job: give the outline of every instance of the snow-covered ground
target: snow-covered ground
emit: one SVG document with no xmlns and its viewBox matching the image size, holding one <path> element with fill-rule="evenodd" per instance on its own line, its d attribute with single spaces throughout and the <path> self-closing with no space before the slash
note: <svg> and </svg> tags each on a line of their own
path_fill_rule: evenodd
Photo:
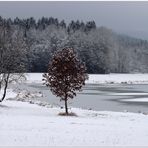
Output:
<svg viewBox="0 0 148 148">
<path fill-rule="evenodd" d="M 90 83 L 94 84 L 99 83 L 106 83 L 108 84 L 119 83 L 136 84 L 148 84 L 148 74 L 89 74 L 89 80 L 86 81 L 86 83 Z M 42 73 L 27 73 L 26 75 L 27 81 L 31 83 L 31 82 L 42 83 Z"/>
<path fill-rule="evenodd" d="M 59 116 L 58 113 L 65 111 L 61 108 L 50 106 L 45 106 L 45 107 L 34 104 L 30 104 L 26 102 L 14 101 L 6 100 L 0 104 L 0 146 L 100 146 L 98 145 L 105 146 L 113 146 L 117 145 L 128 146 L 135 145 L 133 146 L 142 145 L 148 145 L 148 125 L 147 127 L 148 119 L 148 115 L 131 113 L 112 112 L 102 111 L 96 111 L 84 110 L 76 108 L 70 109 L 70 112 L 73 112 L 77 114 L 77 117 L 67 117 Z M 10 89 L 7 94 L 7 99 L 19 96 Z"/>
<path fill-rule="evenodd" d="M 12 89 L 8 89 L 7 94 L 6 100 L 0 103 L 0 146 L 118 146 L 148 146 L 148 114 L 137 113 L 103 111 L 99 111 L 85 110 L 77 108 L 71 108 L 69 111 L 77 114 L 77 117 L 68 117 L 60 116 L 57 114 L 64 111 L 64 109 L 50 105 L 43 104 L 28 100 L 24 97 L 35 98 L 36 95 L 42 97 L 42 93 L 32 94 L 28 94 L 26 91 L 16 94 Z M 110 75 L 90 75 L 88 83 L 126 83 L 130 82 L 135 83 L 139 83 L 148 82 L 148 74 L 123 75 L 119 74 L 112 74 Z M 27 83 L 41 83 L 42 74 L 27 74 Z M 22 101 L 14 101 L 18 98 Z M 29 102 L 21 102 L 25 100 Z M 10 98 L 16 98 L 11 100 Z"/>
<path fill-rule="evenodd" d="M 147 127 L 148 119 L 148 115 L 129 113 L 101 112 L 92 111 L 84 110 L 74 108 L 70 111 L 77 113 L 78 117 L 68 117 L 58 116 L 58 113 L 63 111 L 62 109 L 53 107 L 54 108 L 48 108 L 35 105 L 24 102 L 14 101 L 4 101 L 0 106 L 0 145 L 3 146 L 97 146 L 102 145 L 111 146 L 120 145 L 124 146 L 139 145 L 148 145 L 148 125 Z"/>
<path fill-rule="evenodd" d="M 5 99 L 14 98 L 18 95 L 11 89 L 7 89 L 7 91 Z M 0 90 L 0 98 L 2 98 L 3 90 L 4 89 Z"/>
<path fill-rule="evenodd" d="M 110 84 L 116 83 L 120 83 L 135 84 L 148 84 L 148 74 L 107 74 L 103 75 L 99 74 L 95 75 L 91 74 L 90 76 L 89 74 L 89 81 L 88 79 L 87 83 L 110 83 L 108 84 L 112 83 Z"/>
</svg>

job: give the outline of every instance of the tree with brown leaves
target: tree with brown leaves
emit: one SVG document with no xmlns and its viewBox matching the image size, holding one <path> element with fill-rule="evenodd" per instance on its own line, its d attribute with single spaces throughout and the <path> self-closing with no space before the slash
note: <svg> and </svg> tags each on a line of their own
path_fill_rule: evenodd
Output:
<svg viewBox="0 0 148 148">
<path fill-rule="evenodd" d="M 46 86 L 50 87 L 50 89 L 54 95 L 61 98 L 62 101 L 65 101 L 65 112 L 67 116 L 68 114 L 68 107 L 67 103 L 68 99 L 73 98 L 76 96 L 76 91 L 80 91 L 83 85 L 85 85 L 85 80 L 88 79 L 88 74 L 87 76 L 85 64 L 80 61 L 77 57 L 77 55 L 73 48 L 65 48 L 55 53 L 54 57 L 53 55 L 53 60 L 49 63 L 48 72 L 48 73 L 43 74 L 43 81 L 45 82 Z"/>
</svg>

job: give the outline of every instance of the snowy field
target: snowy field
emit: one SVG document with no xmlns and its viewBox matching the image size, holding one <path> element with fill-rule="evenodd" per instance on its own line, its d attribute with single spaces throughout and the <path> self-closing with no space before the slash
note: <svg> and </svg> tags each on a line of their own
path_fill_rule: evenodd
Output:
<svg viewBox="0 0 148 148">
<path fill-rule="evenodd" d="M 59 108 L 50 108 L 42 107 L 24 102 L 14 101 L 4 101 L 0 106 L 0 120 L 1 118 L 0 127 L 0 145 L 3 146 L 101 146 L 117 146 L 115 145 L 129 146 L 148 145 L 148 125 L 147 127 L 148 119 L 148 115 L 129 113 L 102 112 L 89 111 L 74 108 L 70 111 L 77 113 L 78 117 L 66 117 L 58 116 L 58 113 L 64 111 Z"/>
<path fill-rule="evenodd" d="M 136 84 L 148 84 L 148 74 L 103 74 L 105 75 L 101 74 L 89 74 L 89 80 L 86 81 L 86 83 L 90 83 L 95 84 L 101 83 L 110 84 L 119 83 Z M 32 82 L 41 83 L 42 77 L 42 73 L 27 73 L 26 75 L 28 82 Z"/>
<path fill-rule="evenodd" d="M 16 101 L 18 96 L 12 89 L 8 89 L 6 99 L 0 105 L 0 146 L 148 146 L 148 114 L 137 113 L 102 111 L 85 110 L 78 108 L 71 108 L 69 111 L 77 114 L 77 117 L 67 117 L 59 116 L 58 113 L 65 111 L 59 107 L 51 106 L 48 105 L 42 106 L 39 104 L 32 102 L 26 102 Z M 126 75 L 118 74 L 113 74 L 109 75 L 91 75 L 87 83 L 139 83 L 148 83 L 148 74 L 134 74 L 133 76 L 130 74 Z M 27 74 L 27 83 L 41 83 L 42 74 Z M 15 98 L 14 100 L 10 100 L 10 98 Z"/>
</svg>

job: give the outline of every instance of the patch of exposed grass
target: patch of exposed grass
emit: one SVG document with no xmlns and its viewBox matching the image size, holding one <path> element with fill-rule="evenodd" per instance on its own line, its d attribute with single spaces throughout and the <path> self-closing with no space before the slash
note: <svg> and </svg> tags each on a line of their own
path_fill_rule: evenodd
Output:
<svg viewBox="0 0 148 148">
<path fill-rule="evenodd" d="M 72 112 L 71 112 L 67 114 L 65 112 L 61 112 L 57 115 L 62 116 L 72 116 L 77 117 L 77 114 Z"/>
</svg>

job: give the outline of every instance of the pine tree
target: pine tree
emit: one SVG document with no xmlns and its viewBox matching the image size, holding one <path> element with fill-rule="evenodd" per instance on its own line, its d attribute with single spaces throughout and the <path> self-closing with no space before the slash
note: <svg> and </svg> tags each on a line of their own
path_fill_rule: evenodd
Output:
<svg viewBox="0 0 148 148">
<path fill-rule="evenodd" d="M 85 63 L 80 62 L 80 61 L 77 57 L 75 52 L 74 49 L 70 48 L 64 48 L 56 53 L 53 57 L 53 59 L 48 68 L 48 73 L 43 75 L 43 80 L 48 88 L 49 86 L 50 88 L 50 89 L 54 95 L 61 98 L 61 100 L 65 102 L 65 112 L 67 116 L 68 114 L 68 107 L 67 103 L 68 99 L 73 98 L 76 96 L 76 91 L 81 90 L 82 86 L 85 85 L 85 80 L 88 79 L 88 76 L 86 72 L 86 68 L 84 64 Z"/>
</svg>

